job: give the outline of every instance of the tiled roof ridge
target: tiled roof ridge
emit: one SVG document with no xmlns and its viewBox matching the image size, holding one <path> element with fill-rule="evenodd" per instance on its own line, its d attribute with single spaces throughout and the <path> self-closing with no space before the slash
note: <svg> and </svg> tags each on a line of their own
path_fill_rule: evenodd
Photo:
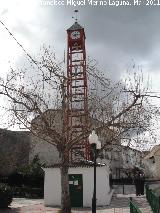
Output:
<svg viewBox="0 0 160 213">
<path fill-rule="evenodd" d="M 69 163 L 69 167 L 72 168 L 83 167 L 81 168 L 85 167 L 89 167 L 87 168 L 92 167 L 94 166 L 94 162 L 92 161 L 78 161 L 80 162 L 75 162 Z M 46 168 L 60 168 L 61 167 L 61 163 L 57 163 L 49 166 L 43 167 Z M 98 167 L 102 167 L 107 165 L 103 163 L 102 163 L 97 163 L 96 166 Z"/>
</svg>

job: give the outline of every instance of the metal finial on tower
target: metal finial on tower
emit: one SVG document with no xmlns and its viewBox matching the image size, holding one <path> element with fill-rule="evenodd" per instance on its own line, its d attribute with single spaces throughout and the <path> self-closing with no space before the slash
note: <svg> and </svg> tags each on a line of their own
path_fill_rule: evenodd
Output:
<svg viewBox="0 0 160 213">
<path fill-rule="evenodd" d="M 79 11 L 78 10 L 74 10 L 75 16 L 71 17 L 76 20 L 75 21 L 76 23 L 78 19 L 77 18 L 77 14 Z"/>
</svg>

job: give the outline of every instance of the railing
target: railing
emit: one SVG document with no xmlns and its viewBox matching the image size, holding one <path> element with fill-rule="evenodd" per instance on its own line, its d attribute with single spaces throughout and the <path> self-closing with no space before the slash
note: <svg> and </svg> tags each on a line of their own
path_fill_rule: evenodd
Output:
<svg viewBox="0 0 160 213">
<path fill-rule="evenodd" d="M 130 213 L 143 213 L 141 211 L 137 206 L 132 200 L 132 198 L 130 198 Z"/>
<path fill-rule="evenodd" d="M 160 197 L 155 194 L 152 190 L 151 188 L 150 190 L 148 185 L 146 185 L 146 196 L 147 200 L 149 203 L 152 209 L 153 213 L 160 213 Z"/>
<path fill-rule="evenodd" d="M 133 180 L 132 178 L 121 178 L 117 179 L 119 178 L 116 179 L 112 178 L 111 182 L 112 180 L 112 184 L 117 185 L 134 185 Z"/>
</svg>

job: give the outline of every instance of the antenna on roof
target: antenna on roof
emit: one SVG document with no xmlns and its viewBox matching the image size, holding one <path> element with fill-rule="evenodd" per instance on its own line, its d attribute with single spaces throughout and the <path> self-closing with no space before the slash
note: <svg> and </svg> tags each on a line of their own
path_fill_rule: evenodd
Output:
<svg viewBox="0 0 160 213">
<path fill-rule="evenodd" d="M 79 11 L 78 10 L 74 10 L 75 16 L 71 17 L 76 20 L 75 21 L 76 23 L 78 19 L 77 18 L 77 14 Z"/>
</svg>

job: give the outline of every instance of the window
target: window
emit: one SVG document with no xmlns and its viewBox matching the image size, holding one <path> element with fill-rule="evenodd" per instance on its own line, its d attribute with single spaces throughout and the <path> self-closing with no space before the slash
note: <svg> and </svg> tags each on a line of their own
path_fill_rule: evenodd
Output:
<svg viewBox="0 0 160 213">
<path fill-rule="evenodd" d="M 153 155 L 152 157 L 148 158 L 150 159 L 152 163 L 155 163 L 155 159 Z"/>
</svg>

